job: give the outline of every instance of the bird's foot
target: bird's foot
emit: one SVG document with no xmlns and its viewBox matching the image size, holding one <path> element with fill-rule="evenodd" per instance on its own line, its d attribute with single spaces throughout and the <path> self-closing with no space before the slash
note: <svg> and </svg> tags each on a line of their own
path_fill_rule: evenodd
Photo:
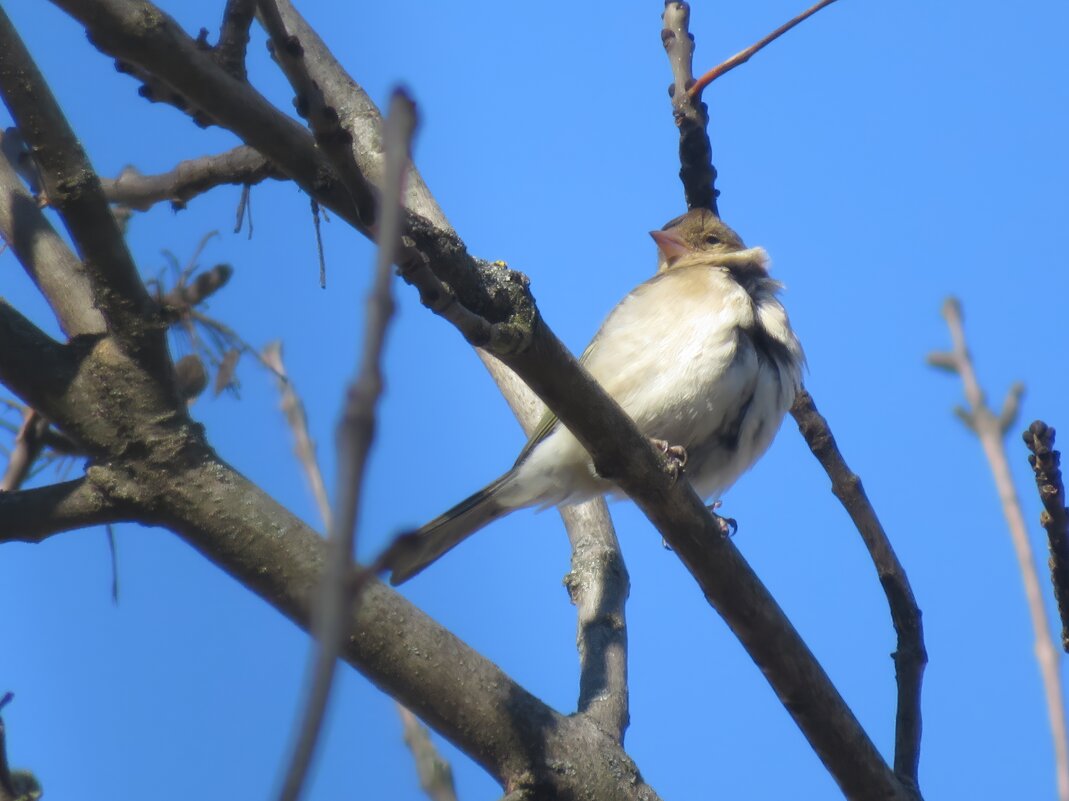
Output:
<svg viewBox="0 0 1069 801">
<path fill-rule="evenodd" d="M 686 463 L 688 458 L 686 449 L 682 446 L 676 445 L 671 445 L 665 440 L 654 438 L 650 438 L 650 442 L 667 457 L 667 469 L 673 480 L 678 480 L 679 476 L 683 474 Z"/>
<path fill-rule="evenodd" d="M 714 519 L 720 529 L 722 536 L 727 537 L 732 537 L 737 533 L 738 527 L 737 521 L 733 518 L 723 517 L 716 512 L 722 505 L 722 501 L 718 500 L 707 507 L 713 514 Z"/>
</svg>

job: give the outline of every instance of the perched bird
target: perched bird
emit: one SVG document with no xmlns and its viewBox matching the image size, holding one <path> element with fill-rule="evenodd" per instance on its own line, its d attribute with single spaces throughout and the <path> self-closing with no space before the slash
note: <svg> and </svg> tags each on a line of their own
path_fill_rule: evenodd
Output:
<svg viewBox="0 0 1069 801">
<path fill-rule="evenodd" d="M 662 230 L 651 232 L 659 251 L 659 273 L 633 290 L 611 312 L 580 359 L 587 370 L 634 420 L 642 432 L 679 456 L 692 487 L 705 499 L 722 493 L 767 450 L 800 385 L 805 356 L 776 293 L 782 286 L 767 274 L 767 253 L 761 248 L 747 248 L 737 234 L 708 210 L 696 209 L 669 222 Z M 578 503 L 618 488 L 596 474 L 591 457 L 568 429 L 548 412 L 510 470 L 495 481 L 418 530 L 388 563 L 393 585 L 409 579 L 479 529 L 517 509 Z"/>
</svg>

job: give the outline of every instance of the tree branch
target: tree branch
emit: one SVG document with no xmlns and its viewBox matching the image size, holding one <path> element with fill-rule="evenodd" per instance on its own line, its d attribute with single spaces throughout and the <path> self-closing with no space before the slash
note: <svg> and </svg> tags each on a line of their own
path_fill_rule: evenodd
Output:
<svg viewBox="0 0 1069 801">
<path fill-rule="evenodd" d="M 359 604 L 348 614 L 343 658 L 385 691 L 444 734 L 505 785 L 520 780 L 546 782 L 547 797 L 576 798 L 587 792 L 596 797 L 653 801 L 657 796 L 642 780 L 634 764 L 617 743 L 583 718 L 563 716 L 540 702 L 491 663 L 380 582 L 369 581 Z M 327 545 L 315 532 L 230 468 L 205 451 L 198 462 L 189 458 L 175 470 L 156 473 L 148 466 L 134 477 L 141 504 L 153 510 L 152 521 L 174 529 L 211 560 L 307 630 L 312 606 L 327 560 Z"/>
<path fill-rule="evenodd" d="M 820 1 L 775 30 L 752 45 L 746 48 L 702 75 L 688 90 L 688 94 L 695 98 L 700 96 L 703 90 L 715 80 L 733 69 L 747 62 L 752 56 L 800 23 L 836 0 L 820 0 Z"/>
<path fill-rule="evenodd" d="M 1005 432 L 1000 418 L 991 411 L 977 379 L 965 339 L 961 307 L 956 298 L 948 298 L 941 308 L 954 344 L 952 352 L 937 354 L 934 361 L 943 369 L 950 369 L 959 375 L 969 407 L 965 413 L 972 431 L 977 435 L 991 469 L 1021 573 L 1035 638 L 1035 653 L 1043 681 L 1055 755 L 1055 767 L 1059 799 L 1069 799 L 1069 738 L 1067 734 L 1063 691 L 1061 686 L 1058 659 L 1040 589 L 1040 583 L 1026 525 L 1011 474 L 1003 442 Z"/>
<path fill-rule="evenodd" d="M 572 547 L 571 568 L 564 581 L 577 612 L 577 645 L 580 661 L 578 712 L 594 721 L 601 729 L 622 743 L 629 720 L 629 697 L 627 669 L 627 635 L 625 607 L 630 588 L 629 577 L 617 537 L 604 499 L 598 498 L 582 504 L 559 508 Z M 498 385 L 525 433 L 529 435 L 537 428 L 546 406 L 506 365 L 483 351 L 477 352 Z"/>
<path fill-rule="evenodd" d="M 26 404 L 50 417 L 57 395 L 62 395 L 77 365 L 66 348 L 49 337 L 2 298 L 0 298 L 0 382 L 21 398 Z"/>
<path fill-rule="evenodd" d="M 6 471 L 0 481 L 0 492 L 9 492 L 19 489 L 27 477 L 34 463 L 44 447 L 44 436 L 48 428 L 48 421 L 33 409 L 25 408 L 23 416 L 23 421 L 17 433 Z"/>
<path fill-rule="evenodd" d="M 42 173 L 44 188 L 50 203 L 60 214 L 83 258 L 95 305 L 102 313 L 110 328 L 130 343 L 145 344 L 145 323 L 151 311 L 150 300 L 101 189 L 100 183 L 86 155 L 51 92 L 6 14 L 0 8 L 0 93 Z M 163 346 L 163 338 L 156 329 L 154 338 L 157 351 Z"/>
<path fill-rule="evenodd" d="M 0 151 L 0 234 L 10 246 L 17 259 L 51 306 L 64 333 L 68 336 L 103 333 L 105 329 L 104 319 L 92 304 L 92 292 L 83 265 L 51 225 L 21 181 L 14 167 Z"/>
<path fill-rule="evenodd" d="M 129 511 L 113 503 L 94 481 L 85 477 L 43 487 L 10 492 L 0 492 L 0 542 L 16 541 L 38 543 L 56 534 L 96 525 L 129 521 L 133 519 Z"/>
<path fill-rule="evenodd" d="M 301 730 L 280 795 L 281 801 L 297 801 L 322 727 L 345 630 L 346 616 L 352 604 L 359 603 L 359 589 L 352 598 L 349 591 L 356 536 L 356 525 L 367 460 L 376 429 L 376 408 L 384 386 L 381 366 L 387 328 L 395 308 L 391 286 L 392 268 L 400 236 L 403 184 L 416 122 L 415 105 L 403 92 L 394 91 L 386 124 L 387 165 L 373 286 L 368 297 L 362 353 L 356 376 L 348 386 L 342 415 L 336 434 L 338 460 L 336 504 L 330 517 L 329 558 L 315 613 L 315 632 L 318 644 Z"/>
<path fill-rule="evenodd" d="M 225 152 L 180 162 L 169 172 L 153 175 L 145 175 L 130 167 L 125 168 L 116 179 L 101 179 L 102 187 L 109 202 L 124 205 L 139 211 L 146 211 L 156 203 L 169 201 L 175 209 L 183 209 L 189 200 L 218 186 L 226 184 L 253 185 L 268 179 L 284 180 L 285 175 L 260 153 L 248 146 L 242 145 Z"/>
<path fill-rule="evenodd" d="M 1023 438 L 1030 452 L 1029 462 L 1033 469 L 1040 499 L 1044 507 L 1040 521 L 1048 536 L 1050 556 L 1049 563 L 1052 584 L 1062 626 L 1062 648 L 1069 653 L 1069 511 L 1066 507 L 1066 496 L 1060 468 L 1060 452 L 1054 449 L 1055 430 L 1037 419 L 1024 433 Z"/>
<path fill-rule="evenodd" d="M 255 14 L 256 0 L 227 0 L 217 44 L 214 49 L 216 59 L 223 68 L 240 80 L 246 80 L 245 60 L 250 28 Z"/>
<path fill-rule="evenodd" d="M 672 101 L 673 115 L 680 134 L 679 155 L 681 165 L 680 174 L 688 209 L 707 208 L 719 216 L 717 204 L 718 191 L 715 187 L 717 173 L 713 164 L 708 128 L 709 118 L 707 105 L 689 92 L 694 83 L 693 66 L 694 39 L 689 30 L 690 7 L 687 2 L 666 1 L 663 17 L 664 26 L 661 33 L 662 42 L 668 55 L 674 81 L 669 87 L 669 95 Z"/>
<path fill-rule="evenodd" d="M 920 614 L 904 573 L 862 489 L 859 479 L 846 467 L 824 418 L 818 414 L 809 394 L 802 390 L 793 410 L 807 442 L 829 472 L 837 495 L 853 518 L 869 548 L 889 602 L 900 644 L 895 655 L 899 694 L 896 734 L 895 774 L 890 771 L 816 661 L 810 666 L 811 654 L 756 577 L 746 579 L 755 588 L 748 604 L 770 620 L 768 633 L 783 639 L 781 645 L 818 677 L 828 710 L 834 710 L 836 724 L 825 728 L 813 709 L 807 714 L 795 708 L 795 697 L 782 691 L 792 682 L 790 675 L 777 675 L 786 665 L 767 666 L 756 654 L 769 641 L 750 643 L 735 626 L 752 623 L 752 619 L 741 619 L 736 624 L 720 605 L 716 605 L 777 690 L 779 696 L 848 798 L 869 797 L 878 781 L 882 786 L 879 792 L 902 797 L 919 796 L 917 781 L 920 735 L 920 692 L 922 671 L 926 658 L 921 632 Z M 675 81 L 670 89 L 674 116 L 680 128 L 680 172 L 689 208 L 704 205 L 716 212 L 715 174 L 707 131 L 708 109 L 692 88 L 693 37 L 689 32 L 689 4 L 670 0 L 665 4 L 663 38 Z M 851 760 L 845 760 L 837 737 L 848 731 L 862 745 Z M 740 590 L 735 590 L 722 604 L 740 618 L 746 605 L 736 611 L 727 605 L 738 600 Z M 743 561 L 731 546 L 721 558 Z M 702 587 L 716 586 L 712 573 Z M 679 552 L 674 540 L 668 542 Z"/>
<path fill-rule="evenodd" d="M 915 789 L 917 785 L 922 727 L 921 704 L 922 679 L 927 657 L 924 641 L 921 614 L 908 579 L 866 494 L 859 477 L 849 469 L 824 418 L 817 409 L 810 394 L 803 388 L 796 398 L 791 411 L 804 438 L 832 481 L 832 490 L 849 515 L 868 549 L 887 599 L 897 638 L 897 646 L 893 655 L 898 689 L 894 767 L 896 775 Z"/>
<path fill-rule="evenodd" d="M 458 801 L 451 766 L 440 754 L 431 741 L 428 731 L 410 711 L 398 703 L 397 708 L 403 724 L 403 737 L 414 758 L 421 788 L 431 801 Z"/>
</svg>

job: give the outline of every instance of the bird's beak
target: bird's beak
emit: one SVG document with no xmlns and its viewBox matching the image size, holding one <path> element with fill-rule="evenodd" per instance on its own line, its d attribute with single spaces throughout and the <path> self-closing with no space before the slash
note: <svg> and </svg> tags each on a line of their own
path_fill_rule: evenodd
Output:
<svg viewBox="0 0 1069 801">
<path fill-rule="evenodd" d="M 652 230 L 650 234 L 656 243 L 665 263 L 670 265 L 679 258 L 691 252 L 690 248 L 683 242 L 676 230 Z"/>
</svg>

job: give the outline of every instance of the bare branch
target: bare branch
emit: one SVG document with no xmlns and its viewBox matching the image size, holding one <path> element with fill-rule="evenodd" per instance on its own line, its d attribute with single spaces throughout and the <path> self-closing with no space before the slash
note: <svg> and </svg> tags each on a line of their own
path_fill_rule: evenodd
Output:
<svg viewBox="0 0 1069 801">
<path fill-rule="evenodd" d="M 717 199 L 719 192 L 715 187 L 717 173 L 712 161 L 711 146 L 707 129 L 709 121 L 707 105 L 688 91 L 694 82 L 692 63 L 695 40 L 689 31 L 690 7 L 687 2 L 666 1 L 663 17 L 664 26 L 661 33 L 662 42 L 668 55 L 673 75 L 673 82 L 669 87 L 669 95 L 672 101 L 673 115 L 680 134 L 679 155 L 681 165 L 680 174 L 688 209 L 703 207 L 718 215 Z"/>
<path fill-rule="evenodd" d="M 27 408 L 24 413 L 23 420 L 15 439 L 15 446 L 10 456 L 7 468 L 0 482 L 0 492 L 9 492 L 19 489 L 29 474 L 31 468 L 44 447 L 44 434 L 48 427 L 48 421 L 31 408 Z"/>
<path fill-rule="evenodd" d="M 921 613 L 904 570 L 865 492 L 860 479 L 845 463 L 825 418 L 818 411 L 809 392 L 802 388 L 791 411 L 805 440 L 831 479 L 833 492 L 845 508 L 868 549 L 887 599 L 898 641 L 894 655 L 898 692 L 894 767 L 896 775 L 913 788 L 917 788 L 922 724 L 921 709 L 921 686 L 927 655 L 924 643 Z"/>
<path fill-rule="evenodd" d="M 741 51 L 704 74 L 689 88 L 688 94 L 697 99 L 707 86 L 718 78 L 749 60 L 752 56 L 800 23 L 836 0 L 820 0 L 820 1 L 751 46 Z"/>
<path fill-rule="evenodd" d="M 440 754 L 431 741 L 428 731 L 410 711 L 401 704 L 397 704 L 397 709 L 403 725 L 403 738 L 414 758 L 421 788 L 432 801 L 458 801 L 451 766 Z"/>
<path fill-rule="evenodd" d="M 126 521 L 131 519 L 128 511 L 123 511 L 110 500 L 94 482 L 83 478 L 42 487 L 11 492 L 0 492 L 0 542 L 17 541 L 35 543 L 40 542 L 56 534 L 96 525 Z"/>
<path fill-rule="evenodd" d="M 255 13 L 256 0 L 227 0 L 218 42 L 215 48 L 215 57 L 223 68 L 240 80 L 246 80 L 245 58 L 251 24 Z"/>
<path fill-rule="evenodd" d="M 109 202 L 123 205 L 141 211 L 146 211 L 157 203 L 167 201 L 176 209 L 184 208 L 188 201 L 220 185 L 231 184 L 250 186 L 268 179 L 282 180 L 286 176 L 267 159 L 253 148 L 243 145 L 223 153 L 182 161 L 165 174 L 145 175 L 130 167 L 125 168 L 116 179 L 101 179 L 103 190 Z"/>
<path fill-rule="evenodd" d="M 416 121 L 415 105 L 404 92 L 394 91 L 384 133 L 387 157 L 374 283 L 368 299 L 363 350 L 355 380 L 348 387 L 342 417 L 337 430 L 338 471 L 336 504 L 331 519 L 328 562 L 315 617 L 318 650 L 314 662 L 312 683 L 297 744 L 280 795 L 281 801 L 295 801 L 300 793 L 321 728 L 345 629 L 347 610 L 359 597 L 351 598 L 348 584 L 356 541 L 356 524 L 368 453 L 376 430 L 376 408 L 383 386 L 381 364 L 387 328 L 395 309 L 391 289 L 392 269 L 400 237 L 402 218 L 402 193 Z"/>
<path fill-rule="evenodd" d="M 1069 653 L 1069 511 L 1066 507 L 1066 495 L 1060 467 L 1060 452 L 1054 449 L 1055 430 L 1037 419 L 1024 433 L 1023 438 L 1031 454 L 1028 460 L 1033 469 L 1040 499 L 1044 508 L 1039 521 L 1048 534 L 1051 579 L 1062 625 L 1062 648 Z"/>
<path fill-rule="evenodd" d="M 82 264 L 48 221 L 6 157 L 0 153 L 0 233 L 32 280 L 48 301 L 65 335 L 102 333 L 105 329 L 103 317 L 93 305 L 91 289 Z"/>
<path fill-rule="evenodd" d="M 2 298 L 0 298 L 0 382 L 21 398 L 27 405 L 42 412 L 46 417 L 51 417 L 50 408 L 69 382 L 76 366 L 69 351 L 44 333 Z"/>
<path fill-rule="evenodd" d="M 0 8 L 0 89 L 7 107 L 40 168 L 49 203 L 57 209 L 82 256 L 93 293 L 94 301 L 111 328 L 125 341 L 140 343 L 146 333 L 144 323 L 150 312 L 150 300 L 101 189 L 100 183 L 86 155 L 51 92 L 6 14 Z M 163 339 L 157 331 L 154 338 L 157 349 L 163 345 Z"/>
<path fill-rule="evenodd" d="M 286 372 L 282 357 L 282 343 L 276 341 L 265 347 L 262 354 L 263 358 L 274 370 L 277 386 L 281 396 L 281 407 L 293 436 L 296 455 L 312 490 L 315 501 L 326 529 L 330 530 L 332 517 L 325 484 L 316 454 L 316 446 L 310 435 L 305 407 Z"/>
<path fill-rule="evenodd" d="M 919 704 L 920 677 L 925 657 L 920 634 L 920 619 L 907 581 L 866 499 L 856 494 L 861 482 L 846 468 L 840 457 L 836 460 L 844 478 L 844 496 L 855 497 L 854 509 L 865 519 L 871 551 L 879 553 L 878 572 L 896 575 L 894 586 L 885 586 L 896 625 L 902 625 L 896 664 L 899 674 L 900 703 L 896 743 L 903 750 L 896 754 L 896 773 L 892 774 L 847 706 L 769 594 L 731 544 L 709 526 L 703 535 L 707 541 L 703 552 L 667 524 L 650 515 L 671 546 L 697 578 L 706 595 L 746 647 L 845 794 L 850 798 L 917 797 L 916 776 L 920 729 Z M 670 90 L 675 120 L 680 129 L 680 173 L 689 209 L 702 205 L 716 212 L 715 170 L 712 164 L 707 127 L 709 119 L 707 106 L 692 91 L 693 36 L 689 32 L 689 4 L 670 0 L 664 7 L 662 38 L 675 78 Z M 823 698 L 813 709 L 799 709 L 796 692 L 790 689 L 803 670 L 810 673 L 809 683 Z M 830 459 L 837 455 L 829 428 L 814 408 L 806 423 L 813 435 L 822 437 Z M 728 571 L 725 563 L 731 563 L 731 574 L 746 573 L 729 594 L 721 592 L 728 577 L 716 574 Z M 860 746 L 848 756 L 842 745 L 845 741 Z"/>
<path fill-rule="evenodd" d="M 961 306 L 957 298 L 948 298 L 941 308 L 954 344 L 955 370 L 961 378 L 968 406 L 967 417 L 980 442 L 992 472 L 1021 573 L 1035 638 L 1035 652 L 1043 682 L 1055 754 L 1055 766 L 1059 800 L 1069 801 L 1069 738 L 1067 734 L 1064 701 L 1056 649 L 1051 635 L 1034 556 L 1004 446 L 1004 423 L 989 409 L 977 378 L 965 339 Z M 1020 393 L 1011 390 L 1010 397 Z"/>
<path fill-rule="evenodd" d="M 577 645 L 580 661 L 578 712 L 594 721 L 601 729 L 621 743 L 629 721 L 629 696 L 627 666 L 627 633 L 625 607 L 630 588 L 629 577 L 617 537 L 604 499 L 598 498 L 582 504 L 559 508 L 572 548 L 571 569 L 563 580 L 577 611 Z M 480 350 L 478 354 L 498 385 L 525 433 L 531 435 L 540 422 L 546 405 L 502 362 Z"/>
</svg>

